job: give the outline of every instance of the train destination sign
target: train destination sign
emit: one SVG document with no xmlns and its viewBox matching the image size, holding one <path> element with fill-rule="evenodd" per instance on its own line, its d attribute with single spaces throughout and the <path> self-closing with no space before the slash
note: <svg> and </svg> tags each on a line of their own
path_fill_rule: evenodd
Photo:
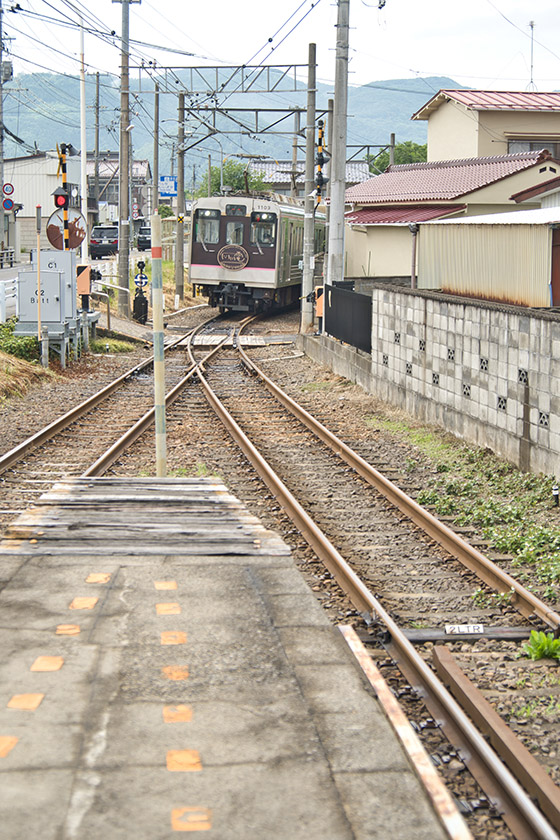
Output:
<svg viewBox="0 0 560 840">
<path fill-rule="evenodd" d="M 222 247 L 217 254 L 217 260 L 219 265 L 224 268 L 231 270 L 241 270 L 247 266 L 249 259 L 249 255 L 243 246 L 231 244 Z"/>
</svg>

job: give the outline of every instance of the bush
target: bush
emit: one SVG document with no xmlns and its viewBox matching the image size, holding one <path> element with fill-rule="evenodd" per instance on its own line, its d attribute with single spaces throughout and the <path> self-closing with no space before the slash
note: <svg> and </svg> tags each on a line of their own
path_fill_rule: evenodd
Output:
<svg viewBox="0 0 560 840">
<path fill-rule="evenodd" d="M 0 350 L 8 355 L 14 356 L 29 362 L 38 361 L 40 358 L 40 347 L 37 338 L 33 337 L 15 337 L 14 332 L 15 326 L 17 319 L 12 317 L 4 324 L 0 324 Z"/>
</svg>

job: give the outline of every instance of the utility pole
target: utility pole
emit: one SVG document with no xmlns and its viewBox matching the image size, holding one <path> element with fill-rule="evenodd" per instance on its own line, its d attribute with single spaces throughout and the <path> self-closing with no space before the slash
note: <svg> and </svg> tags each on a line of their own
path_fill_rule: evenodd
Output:
<svg viewBox="0 0 560 840">
<path fill-rule="evenodd" d="M 185 202 L 184 163 L 185 152 L 184 147 L 184 120 L 185 116 L 184 99 L 184 93 L 179 93 L 178 118 L 177 177 L 177 214 L 175 260 L 175 297 L 182 301 L 184 294 L 184 224 Z"/>
<path fill-rule="evenodd" d="M 129 317 L 129 293 L 130 214 L 128 177 L 129 173 L 129 7 L 131 3 L 140 3 L 142 0 L 111 0 L 122 4 L 121 65 L 120 106 L 119 178 L 119 241 L 118 264 L 119 291 L 118 296 L 118 310 L 121 317 Z"/>
<path fill-rule="evenodd" d="M 7 243 L 5 241 L 5 217 L 3 203 L 4 195 L 3 191 L 4 181 L 4 134 L 3 111 L 3 15 L 2 0 L 0 0 L 0 238 L 1 244 L 0 246 L 3 250 Z"/>
<path fill-rule="evenodd" d="M 100 75 L 97 71 L 96 76 L 95 114 L 95 126 L 94 149 L 94 196 L 99 219 L 100 180 L 99 179 L 99 144 L 100 122 Z"/>
<path fill-rule="evenodd" d="M 333 125 L 333 135 L 331 169 L 331 196 L 329 228 L 328 268 L 327 277 L 329 285 L 344 279 L 344 219 L 346 179 L 347 111 L 348 77 L 349 19 L 349 0 L 338 0 L 337 31 Z"/>
<path fill-rule="evenodd" d="M 85 75 L 84 32 L 83 19 L 80 17 L 80 128 L 81 186 L 81 212 L 85 222 L 86 231 L 86 235 L 81 245 L 81 260 L 85 263 L 88 257 L 89 234 L 88 223 L 88 196 L 87 173 L 87 150 L 86 127 L 86 100 Z"/>
<path fill-rule="evenodd" d="M 314 235 L 314 198 L 312 194 L 314 189 L 315 135 L 316 85 L 316 44 L 309 44 L 309 52 L 306 135 L 305 185 L 304 218 L 303 269 L 301 300 L 301 314 L 300 331 L 303 335 L 313 327 L 313 301 L 309 299 L 313 289 Z"/>
<path fill-rule="evenodd" d="M 329 200 L 325 202 L 326 206 L 325 211 L 325 251 L 323 269 L 323 280 L 324 286 L 328 285 L 328 254 L 330 219 L 330 214 L 331 210 L 330 206 L 331 184 L 331 168 L 330 164 L 332 151 L 333 137 L 333 119 L 334 103 L 333 99 L 328 99 L 327 130 L 327 149 L 329 156 L 327 159 L 328 172 L 329 176 L 327 180 L 326 191 L 326 196 Z"/>
<path fill-rule="evenodd" d="M 153 171 L 152 176 L 153 180 L 152 197 L 152 215 L 157 213 L 159 204 L 159 86 L 156 82 L 155 87 L 154 110 L 154 135 L 153 158 Z"/>
</svg>

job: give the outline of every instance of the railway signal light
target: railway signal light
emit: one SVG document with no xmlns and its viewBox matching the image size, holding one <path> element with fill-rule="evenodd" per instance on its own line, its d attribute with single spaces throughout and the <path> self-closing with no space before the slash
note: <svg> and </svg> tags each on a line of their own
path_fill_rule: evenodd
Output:
<svg viewBox="0 0 560 840">
<path fill-rule="evenodd" d="M 319 205 L 323 186 L 330 180 L 323 175 L 322 168 L 329 160 L 329 156 L 324 154 L 324 122 L 320 119 L 318 122 L 318 134 L 317 149 L 316 164 L 318 168 L 316 174 L 315 182 L 317 201 L 317 206 Z"/>
<path fill-rule="evenodd" d="M 58 187 L 52 194 L 54 198 L 54 205 L 56 209 L 68 209 L 69 203 L 69 196 L 67 191 L 62 187 Z"/>
</svg>

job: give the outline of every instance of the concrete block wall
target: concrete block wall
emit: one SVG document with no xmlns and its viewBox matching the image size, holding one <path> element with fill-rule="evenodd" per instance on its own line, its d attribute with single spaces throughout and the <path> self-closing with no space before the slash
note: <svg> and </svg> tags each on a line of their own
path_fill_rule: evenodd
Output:
<svg viewBox="0 0 560 840">
<path fill-rule="evenodd" d="M 560 475 L 560 319 L 545 310 L 541 312 L 430 293 L 384 287 L 372 289 L 372 357 L 327 337 L 303 340 L 305 352 L 389 403 L 404 409 L 424 422 L 438 425 L 459 437 L 493 451 L 525 470 Z"/>
</svg>

